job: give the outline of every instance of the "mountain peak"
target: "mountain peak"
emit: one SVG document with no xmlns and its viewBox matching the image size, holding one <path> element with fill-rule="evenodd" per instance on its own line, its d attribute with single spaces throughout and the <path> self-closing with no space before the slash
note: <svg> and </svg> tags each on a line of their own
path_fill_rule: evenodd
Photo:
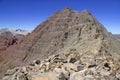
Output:
<svg viewBox="0 0 120 80">
<path fill-rule="evenodd" d="M 92 15 L 89 10 L 86 9 L 81 12 L 81 13 L 89 15 Z"/>
<path fill-rule="evenodd" d="M 12 65 L 9 66 L 16 65 L 20 65 L 29 63 L 30 61 L 35 59 L 38 58 L 42 60 L 49 57 L 49 55 L 55 55 L 55 57 L 48 59 L 48 62 L 52 63 L 53 62 L 56 62 L 56 60 L 60 61 L 62 60 L 65 62 L 60 62 L 61 66 L 59 68 L 66 70 L 64 66 L 64 69 L 62 66 L 66 64 L 66 62 L 68 66 L 70 62 L 73 66 L 73 64 L 77 65 L 75 64 L 83 65 L 84 70 L 91 68 L 93 69 L 94 67 L 95 71 L 96 71 L 94 76 L 97 75 L 95 76 L 101 75 L 102 77 L 105 76 L 106 76 L 106 72 L 102 72 L 104 71 L 108 71 L 107 72 L 108 77 L 111 76 L 111 71 L 115 69 L 111 67 L 113 66 L 112 65 L 117 62 L 119 62 L 120 58 L 120 42 L 114 39 L 110 33 L 104 28 L 104 26 L 99 23 L 96 18 L 93 17 L 91 13 L 87 10 L 83 10 L 82 12 L 78 12 L 73 10 L 69 8 L 64 8 L 64 9 L 54 14 L 41 24 L 37 26 L 37 28 L 31 33 L 24 38 L 19 44 L 16 49 L 13 47 L 14 50 L 9 57 L 10 58 L 4 58 L 7 59 L 3 62 L 8 61 L 6 62 Z M 60 66 L 55 63 L 56 67 L 50 67 L 50 69 L 54 70 L 55 69 L 59 67 L 57 66 Z M 45 67 L 44 72 L 41 67 L 43 73 L 50 70 L 48 69 L 47 71 L 47 67 Z M 2 67 L 5 71 L 8 67 L 7 63 L 6 66 L 7 64 L 7 68 Z M 71 68 L 66 69 L 70 71 L 68 71 L 69 73 L 71 70 Z M 111 63 L 110 60 L 113 60 L 112 62 L 113 64 L 109 64 Z M 70 53 L 66 53 L 69 51 L 70 51 Z M 14 54 L 18 56 L 13 56 Z M 54 61 L 50 62 L 52 59 Z M 13 61 L 13 64 L 10 62 Z M 76 80 L 74 79 L 69 79 L 72 80 Z M 76 73 L 76 69 L 74 70 Z M 96 75 L 96 73 L 100 73 L 98 74 Z M 115 76 L 117 75 L 112 74 Z M 69 78 L 70 76 L 66 77 Z M 120 65 L 120 64 L 118 65 L 119 67 Z M 69 59 L 66 58 L 68 57 Z M 106 61 L 108 61 L 109 59 L 109 62 Z M 73 73 L 73 71 L 71 72 L 72 73 Z M 99 71 L 101 72 L 96 72 Z M 115 80 L 117 79 L 112 79 Z M 109 74 L 108 72 L 109 70 Z"/>
<path fill-rule="evenodd" d="M 62 10 L 72 10 L 70 7 L 66 7 Z"/>
<path fill-rule="evenodd" d="M 88 11 L 90 10 L 85 9 L 81 12 L 91 13 Z"/>
<path fill-rule="evenodd" d="M 61 10 L 61 12 L 66 13 L 68 13 L 72 11 L 73 10 L 69 7 L 65 7 L 65 8 Z"/>
<path fill-rule="evenodd" d="M 44 22 L 36 28 L 30 36 L 31 39 L 30 40 L 28 36 L 28 40 L 27 37 L 25 41 L 26 43 L 30 43 L 31 45 L 25 44 L 21 44 L 25 46 L 23 47 L 29 47 L 28 49 L 22 48 L 20 49 L 24 49 L 28 51 L 30 52 L 28 53 L 37 53 L 41 54 L 44 53 L 49 54 L 54 52 L 55 54 L 56 49 L 66 48 L 64 47 L 78 44 L 77 42 L 87 42 L 89 40 L 99 39 L 102 40 L 104 36 L 109 36 L 106 34 L 108 34 L 106 30 L 91 14 L 88 10 L 84 10 L 81 12 L 79 12 L 75 11 L 68 7 L 67 7 L 62 10 L 54 14 L 50 17 Z M 48 48 L 47 50 L 43 50 L 46 48 L 38 44 L 42 44 L 45 43 L 44 46 L 48 46 Z M 69 39 L 67 38 L 71 38 L 71 41 L 75 43 L 73 43 L 69 42 Z M 72 35 L 78 35 L 76 39 L 72 39 L 76 37 Z M 34 48 L 37 47 L 41 49 L 41 50 Z M 34 32 L 35 36 L 31 36 Z M 71 43 L 71 45 L 67 44 L 66 46 L 66 43 Z M 48 45 L 53 45 L 52 47 Z M 51 48 L 52 48 L 52 50 L 48 50 Z M 55 48 L 54 45 L 55 45 L 57 46 Z M 78 39 L 77 41 L 75 40 Z M 55 44 L 59 44 L 57 45 Z M 32 45 L 32 47 L 30 46 Z M 42 52 L 43 51 L 45 52 Z"/>
</svg>

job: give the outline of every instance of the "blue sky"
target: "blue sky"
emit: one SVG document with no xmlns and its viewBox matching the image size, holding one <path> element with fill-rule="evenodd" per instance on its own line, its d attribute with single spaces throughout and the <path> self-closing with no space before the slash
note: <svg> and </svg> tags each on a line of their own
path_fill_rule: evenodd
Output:
<svg viewBox="0 0 120 80">
<path fill-rule="evenodd" d="M 81 10 L 87 9 L 103 24 L 107 29 L 109 31 L 115 34 L 120 34 L 120 0 L 0 0 L 0 28 L 6 28 L 15 29 L 19 28 L 29 30 L 33 30 L 34 28 L 48 17 L 52 15 L 52 14 L 58 10 L 60 10 L 66 7 L 69 7 L 73 9 L 79 11 L 83 11 Z"/>
</svg>

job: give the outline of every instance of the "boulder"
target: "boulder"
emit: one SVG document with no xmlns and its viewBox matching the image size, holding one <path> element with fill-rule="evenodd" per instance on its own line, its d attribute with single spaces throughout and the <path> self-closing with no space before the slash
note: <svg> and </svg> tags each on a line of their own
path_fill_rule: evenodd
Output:
<svg viewBox="0 0 120 80">
<path fill-rule="evenodd" d="M 28 80 L 59 80 L 58 75 L 58 74 L 51 72 L 47 73 L 41 73 L 43 74 L 39 73 L 35 75 L 36 74 L 30 75 Z"/>
</svg>

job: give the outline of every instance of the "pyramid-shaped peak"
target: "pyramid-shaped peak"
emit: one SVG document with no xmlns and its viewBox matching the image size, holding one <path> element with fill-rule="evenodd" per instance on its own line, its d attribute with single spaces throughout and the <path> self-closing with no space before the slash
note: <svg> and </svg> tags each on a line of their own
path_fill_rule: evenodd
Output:
<svg viewBox="0 0 120 80">
<path fill-rule="evenodd" d="M 84 8 L 83 12 L 89 12 L 89 10 L 85 9 Z"/>
<path fill-rule="evenodd" d="M 84 10 L 80 13 L 87 14 L 91 15 L 90 11 L 86 9 Z"/>
<path fill-rule="evenodd" d="M 72 10 L 70 7 L 66 7 L 62 10 Z"/>
<path fill-rule="evenodd" d="M 60 11 L 62 11 L 62 12 L 66 13 L 75 12 L 76 13 L 80 13 L 78 11 L 76 11 L 70 8 L 71 7 L 66 7 Z M 89 10 L 86 9 L 80 12 L 81 14 L 88 15 L 92 15 Z"/>
<path fill-rule="evenodd" d="M 73 11 L 70 7 L 66 7 L 62 10 L 61 11 L 65 12 L 69 12 Z"/>
</svg>

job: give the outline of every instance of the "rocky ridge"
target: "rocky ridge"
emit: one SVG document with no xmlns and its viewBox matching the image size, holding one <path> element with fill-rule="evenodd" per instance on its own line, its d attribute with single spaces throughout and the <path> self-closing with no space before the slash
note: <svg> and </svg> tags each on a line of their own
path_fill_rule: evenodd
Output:
<svg viewBox="0 0 120 80">
<path fill-rule="evenodd" d="M 69 9 L 71 8 L 66 8 L 62 10 L 57 12 L 52 16 L 50 17 L 36 28 L 33 32 L 25 37 L 23 41 L 21 41 L 19 45 L 16 49 L 18 49 L 9 57 L 12 57 L 11 62 L 13 63 L 11 63 L 6 58 L 5 62 L 7 62 L 11 64 L 11 65 L 15 65 L 19 66 L 22 63 L 26 63 L 24 64 L 30 63 L 30 65 L 25 67 L 18 67 L 11 70 L 8 70 L 3 79 L 4 80 L 10 79 L 14 80 L 44 80 L 42 79 L 49 80 L 95 80 L 119 80 L 120 78 L 120 44 L 119 40 L 113 37 L 112 34 L 107 31 L 102 24 L 100 24 L 92 14 L 87 10 L 81 11 L 83 12 L 79 12 Z M 38 60 L 33 61 L 33 63 L 29 62 L 37 58 Z M 2 66 L 4 65 L 3 61 Z M 17 58 L 16 56 L 12 55 L 17 55 Z M 17 64 L 16 62 L 17 59 Z"/>
</svg>

